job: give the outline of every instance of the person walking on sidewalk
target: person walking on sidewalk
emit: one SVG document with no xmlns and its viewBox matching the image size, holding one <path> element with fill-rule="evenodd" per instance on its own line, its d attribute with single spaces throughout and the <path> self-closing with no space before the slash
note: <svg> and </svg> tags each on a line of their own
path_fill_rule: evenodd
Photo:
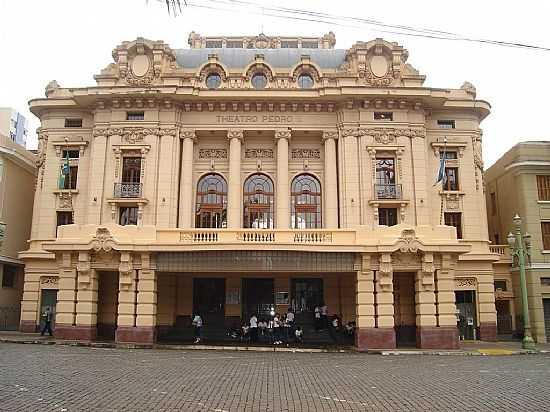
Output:
<svg viewBox="0 0 550 412">
<path fill-rule="evenodd" d="M 194 338 L 195 338 L 194 342 L 195 344 L 200 343 L 201 339 L 201 331 L 203 324 L 202 318 L 201 318 L 200 314 L 196 313 L 194 317 L 192 323 L 192 324 L 194 328 Z"/>
<path fill-rule="evenodd" d="M 249 322 L 250 326 L 249 333 L 250 331 L 250 341 L 253 343 L 257 343 L 258 339 L 258 320 L 255 314 L 254 313 L 251 317 Z"/>
<path fill-rule="evenodd" d="M 45 311 L 42 315 L 42 316 L 44 320 L 44 325 L 41 331 L 41 336 L 43 336 L 47 330 L 49 334 L 48 335 L 53 336 L 52 328 L 51 327 L 51 323 L 53 318 L 53 314 L 50 307 L 48 307 L 50 306 L 46 307 Z"/>
</svg>

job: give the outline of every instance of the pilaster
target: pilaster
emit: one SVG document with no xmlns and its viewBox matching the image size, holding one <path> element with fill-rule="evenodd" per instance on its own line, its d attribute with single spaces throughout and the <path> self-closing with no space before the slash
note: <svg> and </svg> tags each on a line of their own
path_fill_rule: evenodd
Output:
<svg viewBox="0 0 550 412">
<path fill-rule="evenodd" d="M 324 153 L 324 170 L 325 174 L 324 191 L 324 203 L 323 207 L 324 211 L 324 227 L 331 229 L 338 228 L 338 196 L 337 173 L 336 146 L 336 140 L 338 137 L 338 131 L 323 131 Z"/>
<path fill-rule="evenodd" d="M 290 228 L 290 205 L 289 182 L 288 170 L 289 150 L 289 141 L 291 137 L 291 131 L 287 129 L 275 130 L 275 138 L 277 142 L 277 157 L 276 202 L 276 219 L 275 223 L 277 228 L 286 229 Z"/>
<path fill-rule="evenodd" d="M 229 129 L 227 135 L 229 142 L 229 168 L 228 191 L 228 204 L 227 208 L 228 220 L 228 228 L 233 229 L 240 228 L 241 226 L 242 209 L 241 192 L 241 146 L 244 135 L 243 130 L 233 129 Z"/>
<path fill-rule="evenodd" d="M 193 196 L 193 166 L 194 144 L 196 136 L 195 130 L 191 129 L 183 129 L 179 131 L 182 142 L 181 177 L 180 175 L 179 224 L 179 228 L 191 228 L 193 219 L 193 205 L 194 201 Z"/>
</svg>

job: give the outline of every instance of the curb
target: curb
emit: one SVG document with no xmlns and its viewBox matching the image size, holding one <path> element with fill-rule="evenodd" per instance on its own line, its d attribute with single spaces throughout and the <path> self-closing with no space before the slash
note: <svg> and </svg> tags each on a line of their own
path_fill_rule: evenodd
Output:
<svg viewBox="0 0 550 412">
<path fill-rule="evenodd" d="M 59 345 L 79 347 L 104 348 L 117 349 L 148 349 L 171 350 L 204 350 L 215 351 L 260 352 L 305 353 L 361 353 L 386 356 L 504 356 L 546 354 L 550 353 L 550 350 L 512 350 L 501 348 L 489 348 L 473 350 L 451 350 L 445 351 L 423 350 L 396 350 L 370 349 L 365 352 L 360 352 L 353 348 L 343 349 L 309 348 L 281 347 L 253 346 L 227 346 L 205 345 L 174 345 L 156 344 L 152 345 L 134 344 L 128 343 L 120 344 L 108 342 L 90 342 L 42 339 L 20 339 L 0 338 L 0 343 L 28 344 L 51 345 Z"/>
</svg>

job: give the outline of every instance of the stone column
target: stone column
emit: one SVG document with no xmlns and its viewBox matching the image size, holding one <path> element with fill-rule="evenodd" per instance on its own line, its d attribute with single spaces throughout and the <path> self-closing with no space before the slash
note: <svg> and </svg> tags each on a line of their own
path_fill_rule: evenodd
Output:
<svg viewBox="0 0 550 412">
<path fill-rule="evenodd" d="M 33 333 L 37 331 L 37 323 L 39 319 L 39 309 L 40 283 L 40 275 L 29 271 L 29 266 L 26 265 L 24 279 L 24 286 L 21 304 L 21 314 L 19 330 L 22 332 Z"/>
<path fill-rule="evenodd" d="M 182 141 L 181 177 L 180 178 L 179 221 L 179 228 L 191 228 L 193 225 L 193 187 L 192 183 L 193 179 L 193 165 L 194 143 L 196 136 L 195 130 L 189 129 L 182 129 L 180 132 L 180 137 Z"/>
<path fill-rule="evenodd" d="M 323 207 L 324 211 L 324 227 L 329 229 L 338 228 L 338 197 L 337 174 L 336 141 L 338 137 L 338 131 L 323 131 L 324 153 L 324 174 L 325 178 L 324 185 L 324 203 Z"/>
<path fill-rule="evenodd" d="M 375 297 L 376 319 L 376 328 L 371 331 L 371 348 L 379 348 L 388 349 L 395 348 L 396 344 L 396 339 L 394 327 L 394 307 L 393 284 L 393 270 L 390 253 L 382 253 L 380 256 L 379 270 L 375 276 Z"/>
<path fill-rule="evenodd" d="M 368 349 L 374 343 L 371 338 L 375 327 L 374 283 L 374 272 L 371 268 L 371 259 L 369 254 L 362 254 L 361 259 L 361 269 L 357 272 L 356 283 L 356 346 L 358 350 L 363 351 Z"/>
<path fill-rule="evenodd" d="M 275 130 L 275 138 L 277 142 L 277 172 L 276 189 L 275 193 L 276 197 L 276 215 L 275 222 L 277 228 L 286 229 L 290 228 L 290 203 L 289 182 L 288 165 L 289 157 L 288 153 L 289 149 L 289 142 L 291 135 L 291 131 L 287 129 Z"/>
<path fill-rule="evenodd" d="M 150 254 L 144 253 L 141 257 L 142 269 L 138 270 L 137 299 L 137 315 L 135 332 L 133 337 L 135 343 L 150 344 L 154 344 L 156 340 L 157 308 L 157 276 L 156 271 L 151 268 L 150 259 Z"/>
<path fill-rule="evenodd" d="M 241 184 L 241 144 L 244 134 L 242 130 L 230 129 L 232 130 L 228 130 L 227 136 L 229 140 L 229 171 L 228 194 L 228 208 L 227 212 L 228 218 L 228 228 L 232 229 L 241 228 L 242 205 L 241 196 L 242 191 Z"/>
<path fill-rule="evenodd" d="M 453 349 L 457 349 L 459 344 L 456 316 L 455 278 L 454 272 L 457 259 L 456 255 L 446 253 L 441 255 L 441 268 L 436 273 L 437 310 L 437 319 L 441 338 L 444 342 L 446 348 Z"/>
<path fill-rule="evenodd" d="M 97 271 L 91 268 L 90 257 L 87 252 L 80 252 L 78 257 L 77 272 L 76 326 L 74 331 L 75 335 L 75 339 L 87 341 L 95 340 L 97 335 L 97 327 L 98 277 Z"/>
<path fill-rule="evenodd" d="M 132 342 L 133 331 L 136 325 L 137 288 L 137 275 L 132 263 L 132 255 L 127 252 L 122 252 L 120 256 L 119 273 L 119 288 L 118 299 L 117 326 L 115 338 L 116 342 Z"/>
<path fill-rule="evenodd" d="M 437 325 L 434 284 L 434 273 L 435 269 L 434 262 L 433 253 L 429 252 L 423 254 L 421 270 L 417 271 L 415 279 L 415 301 L 416 323 L 416 339 L 417 347 L 433 349 L 443 347 L 439 341 L 439 337 Z"/>
<path fill-rule="evenodd" d="M 57 295 L 55 327 L 54 333 L 56 338 L 65 339 L 77 339 L 74 332 L 74 328 L 76 324 L 77 279 L 77 272 L 75 268 L 71 266 L 71 252 L 62 253 L 59 274 L 59 289 Z"/>
</svg>

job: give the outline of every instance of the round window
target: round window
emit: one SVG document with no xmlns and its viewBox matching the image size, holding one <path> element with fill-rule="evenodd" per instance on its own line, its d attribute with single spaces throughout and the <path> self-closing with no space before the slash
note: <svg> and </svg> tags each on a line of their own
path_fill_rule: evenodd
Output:
<svg viewBox="0 0 550 412">
<path fill-rule="evenodd" d="M 220 87 L 221 83 L 221 77 L 220 75 L 216 73 L 211 73 L 213 74 L 208 75 L 206 79 L 206 84 L 209 89 L 215 89 Z"/>
<path fill-rule="evenodd" d="M 306 89 L 312 88 L 314 84 L 314 81 L 312 77 L 308 74 L 301 74 L 298 78 L 298 84 L 299 88 Z"/>
<path fill-rule="evenodd" d="M 257 73 L 252 76 L 252 77 L 251 81 L 252 85 L 255 89 L 262 89 L 266 87 L 267 83 L 267 77 L 262 73 Z"/>
</svg>

